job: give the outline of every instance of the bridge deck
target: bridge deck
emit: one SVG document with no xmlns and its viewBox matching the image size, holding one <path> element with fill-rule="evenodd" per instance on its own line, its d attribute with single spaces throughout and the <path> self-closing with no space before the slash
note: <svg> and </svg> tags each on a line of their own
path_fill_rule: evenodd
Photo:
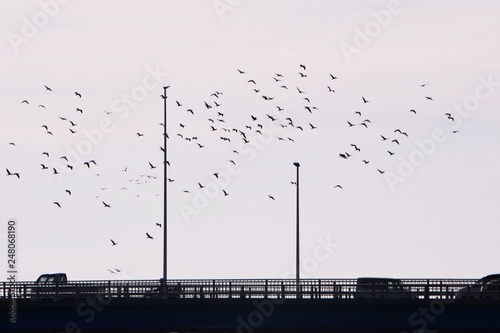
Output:
<svg viewBox="0 0 500 333">
<path fill-rule="evenodd" d="M 35 299 L 49 295 L 54 298 L 91 298 L 99 294 L 107 297 L 148 298 L 294 298 L 305 299 L 309 298 L 330 299 L 351 299 L 361 296 L 357 291 L 357 279 L 301 279 L 298 285 L 296 279 L 235 279 L 231 280 L 201 279 L 199 280 L 169 280 L 165 283 L 158 280 L 116 280 L 74 281 L 64 284 L 37 285 L 33 282 L 3 282 L 0 286 L 0 298 L 6 298 Z M 474 283 L 474 279 L 402 279 L 401 284 L 403 288 L 399 291 L 389 291 L 389 289 L 372 288 L 372 295 L 364 293 L 367 298 L 388 298 L 446 299 L 453 298 L 459 290 Z"/>
</svg>

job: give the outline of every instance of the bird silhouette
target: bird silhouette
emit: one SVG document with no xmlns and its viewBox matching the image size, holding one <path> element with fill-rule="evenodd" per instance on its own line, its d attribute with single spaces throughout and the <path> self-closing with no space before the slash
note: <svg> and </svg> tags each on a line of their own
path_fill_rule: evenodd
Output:
<svg viewBox="0 0 500 333">
<path fill-rule="evenodd" d="M 51 91 L 53 90 L 49 87 L 45 85 L 44 86 L 47 91 Z"/>
<path fill-rule="evenodd" d="M 385 172 L 385 170 L 383 170 L 377 169 L 377 170 L 380 174 L 384 174 Z"/>
<path fill-rule="evenodd" d="M 370 101 L 366 100 L 362 95 L 362 99 L 364 103 L 368 103 Z"/>
<path fill-rule="evenodd" d="M 228 196 L 229 194 L 224 190 L 222 190 L 222 191 L 224 195 L 224 196 Z"/>
<path fill-rule="evenodd" d="M 70 190 L 66 189 L 65 192 L 69 194 L 67 195 L 72 195 L 72 192 Z"/>
<path fill-rule="evenodd" d="M 59 202 L 53 202 L 53 204 L 54 204 L 60 208 L 61 208 L 61 206 Z"/>
<path fill-rule="evenodd" d="M 76 96 L 80 98 L 82 98 L 81 94 L 77 92 L 75 92 L 75 96 Z"/>
<path fill-rule="evenodd" d="M 306 69 L 305 65 L 301 64 L 299 65 L 303 70 L 307 70 Z"/>
<path fill-rule="evenodd" d="M 433 101 L 433 98 L 428 96 L 425 96 L 426 100 L 430 100 Z"/>
<path fill-rule="evenodd" d="M 20 178 L 20 174 L 18 172 L 12 173 L 7 169 L 6 168 L 7 176 L 16 176 L 19 180 Z"/>
<path fill-rule="evenodd" d="M 147 239 L 149 239 L 154 240 L 154 239 L 150 234 L 146 232 Z"/>
<path fill-rule="evenodd" d="M 245 72 L 239 69 L 236 70 L 240 73 L 238 74 L 245 74 Z"/>
<path fill-rule="evenodd" d="M 268 195 L 268 196 L 271 200 L 275 201 L 275 199 L 272 195 Z"/>
<path fill-rule="evenodd" d="M 118 244 L 112 239 L 109 240 L 112 242 L 112 246 L 116 246 Z"/>
<path fill-rule="evenodd" d="M 335 90 L 331 89 L 331 87 L 329 86 L 327 86 L 329 92 L 331 92 L 335 93 Z"/>
<path fill-rule="evenodd" d="M 102 202 L 105 208 L 111 208 L 111 206 L 105 202 L 103 200 Z"/>
<path fill-rule="evenodd" d="M 156 227 L 157 226 L 161 228 L 163 226 L 159 223 L 156 223 Z"/>
</svg>

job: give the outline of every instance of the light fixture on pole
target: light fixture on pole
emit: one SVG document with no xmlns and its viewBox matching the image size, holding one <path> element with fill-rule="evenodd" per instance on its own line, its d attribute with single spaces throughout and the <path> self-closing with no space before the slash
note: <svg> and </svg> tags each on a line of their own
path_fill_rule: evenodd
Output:
<svg viewBox="0 0 500 333">
<path fill-rule="evenodd" d="M 299 231 L 300 233 L 299 224 L 299 169 L 300 165 L 297 161 L 292 164 L 296 167 L 296 282 L 297 292 L 299 292 L 300 274 L 300 252 Z"/>
<path fill-rule="evenodd" d="M 164 137 L 163 145 L 164 155 L 164 159 L 163 163 L 164 169 L 164 192 L 163 205 L 164 211 L 163 226 L 164 232 L 163 239 L 164 243 L 163 248 L 163 279 L 166 284 L 167 276 L 167 96 L 166 91 L 169 86 L 163 86 L 164 93 L 162 96 L 164 103 L 164 123 L 163 121 L 164 131 L 163 135 Z"/>
</svg>

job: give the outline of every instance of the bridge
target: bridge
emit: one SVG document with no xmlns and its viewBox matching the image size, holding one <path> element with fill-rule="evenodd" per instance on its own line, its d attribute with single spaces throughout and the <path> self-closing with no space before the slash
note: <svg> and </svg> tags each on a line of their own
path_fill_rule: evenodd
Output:
<svg viewBox="0 0 500 333">
<path fill-rule="evenodd" d="M 470 289 L 466 297 L 456 297 L 460 290 L 467 290 L 477 280 L 467 279 L 399 279 L 400 286 L 396 288 L 383 288 L 372 286 L 361 293 L 356 279 L 300 279 L 268 279 L 204 280 L 144 280 L 76 281 L 63 284 L 50 284 L 42 285 L 31 282 L 2 282 L 0 286 L 0 331 L 9 332 L 185 332 L 402 332 L 500 332 L 500 291 L 494 290 L 484 294 Z"/>
</svg>

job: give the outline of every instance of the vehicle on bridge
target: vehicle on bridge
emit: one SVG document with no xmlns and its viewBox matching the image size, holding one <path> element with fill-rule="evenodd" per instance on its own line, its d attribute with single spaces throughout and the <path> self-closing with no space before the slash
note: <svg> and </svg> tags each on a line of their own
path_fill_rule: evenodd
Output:
<svg viewBox="0 0 500 333">
<path fill-rule="evenodd" d="M 383 278 L 363 277 L 357 279 L 356 290 L 354 294 L 354 298 L 389 298 L 393 299 L 402 298 L 416 298 L 415 294 L 411 293 L 409 289 L 403 285 L 401 279 L 387 278 Z"/>
<path fill-rule="evenodd" d="M 500 299 L 500 274 L 492 274 L 484 277 L 478 280 L 473 284 L 462 288 L 458 291 L 455 297 L 457 299 Z"/>
<path fill-rule="evenodd" d="M 106 293 L 106 288 L 102 286 L 85 284 L 86 285 L 69 283 L 65 273 L 51 273 L 49 274 L 43 274 L 39 276 L 31 290 L 31 296 L 33 300 L 42 299 L 54 299 L 52 300 L 67 298 L 73 298 L 100 297 Z"/>
</svg>

